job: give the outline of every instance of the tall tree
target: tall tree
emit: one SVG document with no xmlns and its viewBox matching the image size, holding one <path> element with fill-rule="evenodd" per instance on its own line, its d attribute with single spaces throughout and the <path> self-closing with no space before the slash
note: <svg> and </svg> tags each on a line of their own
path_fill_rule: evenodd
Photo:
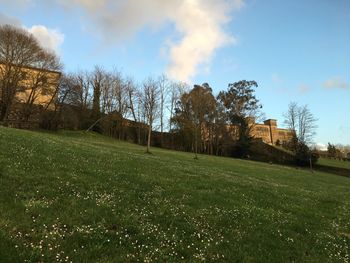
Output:
<svg viewBox="0 0 350 263">
<path fill-rule="evenodd" d="M 26 95 L 21 108 L 22 108 L 21 113 L 20 119 L 25 122 L 29 121 L 30 118 L 33 113 L 38 111 L 38 107 L 34 106 L 39 103 L 43 106 L 42 109 L 47 110 L 48 108 L 53 109 L 55 104 L 55 100 L 57 100 L 58 91 L 61 74 L 60 73 L 48 71 L 49 65 L 53 68 L 59 69 L 60 65 L 58 59 L 54 54 L 43 52 L 42 55 L 42 59 L 41 63 L 38 63 L 37 68 L 33 69 L 23 69 L 24 72 L 26 72 L 26 77 L 23 81 L 23 90 Z"/>
<path fill-rule="evenodd" d="M 118 132 L 119 139 L 122 139 L 124 136 L 124 121 L 126 117 L 128 110 L 128 90 L 130 83 L 128 83 L 123 79 L 122 75 L 119 71 L 115 70 L 114 71 L 113 75 L 114 77 L 114 81 L 113 90 L 115 98 L 116 106 L 116 111 L 119 117 Z"/>
<path fill-rule="evenodd" d="M 335 158 L 337 154 L 337 148 L 335 147 L 336 146 L 330 143 L 329 142 L 327 147 L 328 157 Z"/>
<path fill-rule="evenodd" d="M 101 114 L 101 110 L 100 106 L 101 100 L 101 92 L 104 80 L 105 80 L 105 74 L 104 70 L 100 67 L 99 66 L 95 66 L 95 68 L 91 76 L 91 81 L 93 89 L 93 93 L 92 112 L 92 117 L 94 120 L 98 120 L 100 118 Z"/>
<path fill-rule="evenodd" d="M 137 129 L 136 133 L 137 141 L 138 144 L 141 144 L 141 125 L 142 127 L 141 120 L 141 114 L 140 107 L 142 103 L 142 94 L 140 90 L 139 91 L 138 86 L 133 79 L 129 77 L 129 78 L 126 79 L 125 84 L 128 102 L 127 104 L 128 106 L 129 113 L 130 113 L 135 124 L 137 124 Z"/>
<path fill-rule="evenodd" d="M 66 105 L 69 101 L 68 100 L 72 95 L 75 91 L 76 86 L 75 77 L 73 74 L 63 74 L 60 79 L 60 81 L 56 91 L 57 95 L 57 99 L 54 102 L 54 108 L 51 112 L 46 112 L 46 117 L 42 126 L 47 129 L 57 129 L 59 125 L 59 124 L 63 124 L 61 119 L 63 110 L 65 109 Z"/>
<path fill-rule="evenodd" d="M 171 146 L 174 147 L 174 136 L 175 136 L 173 127 L 174 120 L 174 116 L 177 102 L 178 102 L 183 94 L 186 93 L 189 87 L 186 83 L 182 82 L 178 82 L 172 81 L 169 87 L 169 94 L 168 98 L 169 100 L 167 104 L 167 108 L 169 113 L 169 131 L 171 135 Z"/>
<path fill-rule="evenodd" d="M 195 159 L 198 159 L 198 152 L 203 148 L 202 142 L 210 140 L 210 132 L 208 128 L 208 124 L 212 121 L 211 115 L 215 110 L 216 102 L 215 98 L 212 93 L 212 90 L 208 84 L 204 83 L 203 85 L 194 85 L 194 88 L 188 93 L 184 93 L 181 97 L 177 104 L 176 112 L 176 116 L 174 117 L 174 121 L 183 132 L 190 131 L 193 137 L 193 148 L 195 156 Z"/>
<path fill-rule="evenodd" d="M 249 121 L 252 117 L 256 118 L 260 116 L 262 106 L 259 102 L 254 93 L 255 89 L 259 85 L 254 81 L 250 81 L 242 80 L 228 85 L 228 91 L 221 91 L 218 96 L 218 99 L 222 104 L 225 109 L 225 112 L 231 124 L 238 127 L 238 137 L 236 153 L 240 156 L 245 156 L 249 151 L 251 143 L 251 131 L 252 127 L 253 127 Z"/>
<path fill-rule="evenodd" d="M 299 142 L 304 144 L 308 144 L 312 142 L 314 135 L 315 137 L 317 125 L 316 124 L 317 120 L 311 112 L 307 105 L 300 106 L 295 102 L 291 102 L 288 107 L 287 113 L 284 113 L 284 119 L 285 117 L 284 123 L 288 128 L 294 131 L 295 138 L 295 142 Z"/>
<path fill-rule="evenodd" d="M 312 170 L 312 164 L 316 163 L 318 159 L 318 155 L 316 155 L 309 149 L 308 144 L 310 144 L 315 134 L 315 131 L 317 127 L 316 123 L 317 119 L 313 115 L 307 106 L 308 105 L 299 106 L 297 103 L 293 102 L 288 105 L 288 111 L 284 115 L 285 119 L 284 122 L 286 126 L 290 129 L 294 131 L 294 135 L 290 149 L 294 152 L 295 156 L 295 161 L 297 165 L 305 166 L 309 165 Z"/>
<path fill-rule="evenodd" d="M 159 113 L 161 138 L 161 145 L 163 145 L 163 134 L 165 126 L 164 123 L 165 115 L 164 117 L 165 111 L 165 106 L 167 99 L 167 95 L 170 88 L 170 82 L 166 75 L 164 75 L 164 74 L 160 76 L 158 80 L 159 86 Z"/>
<path fill-rule="evenodd" d="M 142 98 L 142 102 L 143 106 L 144 114 L 148 127 L 147 146 L 147 150 L 145 152 L 150 153 L 151 140 L 152 130 L 154 122 L 158 116 L 159 110 L 159 87 L 157 81 L 151 78 L 149 78 L 143 83 Z"/>
</svg>

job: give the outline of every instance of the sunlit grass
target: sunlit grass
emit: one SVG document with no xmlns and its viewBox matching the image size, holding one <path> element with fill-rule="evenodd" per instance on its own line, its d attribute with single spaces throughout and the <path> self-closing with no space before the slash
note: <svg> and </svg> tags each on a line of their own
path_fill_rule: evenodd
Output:
<svg viewBox="0 0 350 263">
<path fill-rule="evenodd" d="M 136 262 L 214 261 L 223 262 L 248 261 L 271 262 L 300 261 L 323 262 L 329 261 L 349 262 L 350 238 L 350 178 L 280 166 L 226 158 L 200 156 L 199 160 L 194 160 L 192 154 L 158 149 L 153 149 L 153 155 L 145 154 L 144 147 L 117 141 L 91 133 L 74 132 L 44 133 L 0 128 L 0 262 Z"/>
</svg>

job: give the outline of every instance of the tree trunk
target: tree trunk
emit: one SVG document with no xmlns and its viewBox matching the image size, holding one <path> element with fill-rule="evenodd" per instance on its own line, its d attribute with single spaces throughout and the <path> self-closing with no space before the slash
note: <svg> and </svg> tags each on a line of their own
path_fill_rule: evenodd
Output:
<svg viewBox="0 0 350 263">
<path fill-rule="evenodd" d="M 198 159 L 197 153 L 198 151 L 198 129 L 196 126 L 195 133 L 195 159 Z"/>
<path fill-rule="evenodd" d="M 151 139 L 152 126 L 150 125 L 149 124 L 148 135 L 147 144 L 147 148 L 146 152 L 149 153 L 150 153 L 150 149 Z"/>
</svg>

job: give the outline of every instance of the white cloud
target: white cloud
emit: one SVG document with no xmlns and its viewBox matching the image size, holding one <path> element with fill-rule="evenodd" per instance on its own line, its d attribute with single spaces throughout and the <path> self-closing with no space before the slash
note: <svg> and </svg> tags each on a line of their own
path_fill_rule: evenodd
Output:
<svg viewBox="0 0 350 263">
<path fill-rule="evenodd" d="M 207 68 L 213 55 L 217 49 L 225 45 L 236 42 L 236 39 L 228 33 L 224 28 L 230 20 L 233 11 L 241 7 L 244 0 L 130 0 L 126 1 L 122 0 L 103 0 L 99 1 L 79 0 L 56 0 L 67 8 L 77 7 L 84 11 L 83 21 L 90 23 L 89 27 L 94 26 L 93 31 L 95 34 L 102 33 L 103 38 L 107 41 L 112 42 L 123 40 L 131 36 L 138 31 L 146 27 L 157 29 L 170 23 L 174 26 L 176 32 L 180 39 L 177 41 L 171 41 L 164 45 L 166 46 L 167 55 L 170 59 L 167 71 L 170 76 L 179 80 L 187 81 L 193 77 L 198 72 L 199 68 Z"/>
<path fill-rule="evenodd" d="M 27 28 L 28 31 L 34 35 L 42 46 L 47 49 L 54 52 L 59 53 L 59 49 L 61 45 L 64 41 L 64 35 L 57 30 L 53 29 L 50 29 L 42 25 L 35 25 L 30 28 Z"/>
<path fill-rule="evenodd" d="M 340 77 L 336 77 L 329 79 L 324 82 L 323 87 L 329 89 L 350 89 L 350 83 L 348 83 L 343 79 Z"/>
<path fill-rule="evenodd" d="M 327 145 L 322 143 L 317 143 L 312 146 L 314 147 L 318 150 L 323 151 L 327 151 Z"/>
<path fill-rule="evenodd" d="M 38 4 L 52 5 L 57 4 L 69 9 L 80 9 L 84 28 L 88 28 L 95 36 L 102 36 L 107 43 L 113 43 L 123 40 L 132 36 L 141 29 L 158 29 L 163 26 L 171 24 L 175 30 L 164 42 L 161 50 L 165 50 L 166 56 L 170 59 L 167 68 L 167 72 L 170 76 L 179 80 L 188 81 L 201 69 L 209 69 L 211 60 L 216 50 L 226 45 L 238 42 L 236 38 L 229 34 L 225 27 L 232 17 L 232 13 L 243 5 L 243 0 L 56 0 L 52 1 L 36 0 L 0 0 L 4 4 L 16 3 L 15 6 L 26 6 Z M 57 51 L 59 46 L 65 38 L 60 32 L 40 26 L 33 26 L 29 30 L 38 37 L 39 41 L 46 47 Z M 178 39 L 174 40 L 175 35 Z"/>
<path fill-rule="evenodd" d="M 310 91 L 311 89 L 311 87 L 305 84 L 301 84 L 298 88 L 298 92 L 301 94 L 304 94 Z"/>
</svg>

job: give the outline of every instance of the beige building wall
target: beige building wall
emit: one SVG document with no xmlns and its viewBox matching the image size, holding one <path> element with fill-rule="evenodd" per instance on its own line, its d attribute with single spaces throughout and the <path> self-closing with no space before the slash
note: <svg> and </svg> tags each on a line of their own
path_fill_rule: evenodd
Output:
<svg viewBox="0 0 350 263">
<path fill-rule="evenodd" d="M 282 144 L 290 142 L 293 138 L 294 132 L 288 129 L 278 128 L 277 124 L 277 120 L 271 119 L 265 120 L 263 124 L 255 123 L 255 119 L 253 117 L 249 117 L 247 120 L 250 127 L 250 133 L 252 137 L 256 139 L 261 139 L 265 143 L 272 145 L 276 145 L 278 141 L 281 145 Z M 237 126 L 233 125 L 227 125 L 226 130 L 233 138 L 238 139 L 239 135 L 239 131 Z M 208 138 L 208 134 L 204 133 L 207 140 Z"/>
<path fill-rule="evenodd" d="M 61 73 L 59 72 L 40 69 L 29 67 L 23 67 L 21 72 L 23 80 L 19 84 L 20 87 L 15 96 L 15 102 L 22 103 L 26 103 L 30 96 L 34 96 L 34 100 L 33 104 L 37 105 L 41 105 L 44 107 L 48 106 L 48 109 L 51 110 L 54 108 L 54 103 L 57 97 L 56 91 L 59 84 Z M 0 64 L 0 70 L 4 70 L 4 64 Z"/>
<path fill-rule="evenodd" d="M 261 138 L 264 142 L 269 144 L 274 145 L 279 141 L 281 144 L 289 142 L 293 137 L 293 131 L 286 129 L 278 128 L 277 125 L 277 120 L 272 119 L 268 119 L 262 124 L 255 124 L 252 128 L 252 133 L 251 135 L 255 138 Z"/>
</svg>

